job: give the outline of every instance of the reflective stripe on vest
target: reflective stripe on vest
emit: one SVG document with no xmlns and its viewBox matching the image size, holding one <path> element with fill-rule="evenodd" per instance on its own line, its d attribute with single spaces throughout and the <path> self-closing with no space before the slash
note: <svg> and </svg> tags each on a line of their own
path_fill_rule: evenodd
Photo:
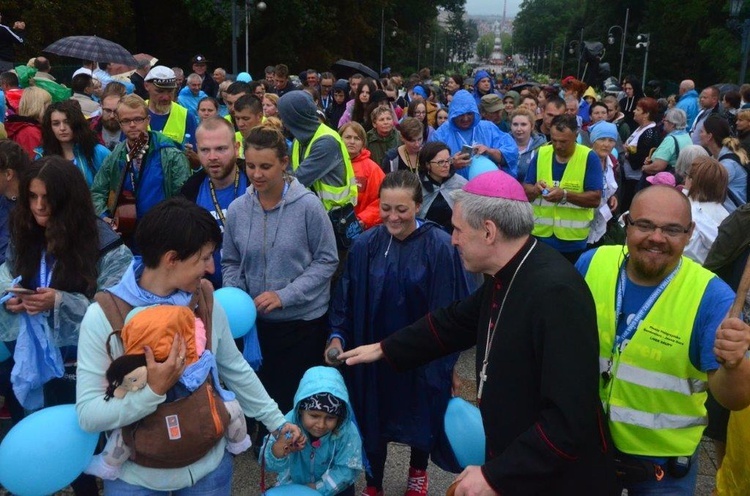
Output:
<svg viewBox="0 0 750 496">
<path fill-rule="evenodd" d="M 563 241 L 578 241 L 587 239 L 591 222 L 594 217 L 594 209 L 581 207 L 570 202 L 563 204 L 547 201 L 540 195 L 533 203 L 533 208 L 535 220 L 533 235 L 544 238 L 554 236 Z M 559 187 L 573 193 L 583 193 L 588 154 L 590 149 L 581 145 L 576 145 L 575 152 L 566 165 L 560 183 Z M 554 151 L 552 145 L 546 145 L 539 148 L 537 160 L 537 181 L 544 181 L 549 185 L 553 184 L 552 166 Z"/>
<path fill-rule="evenodd" d="M 322 179 L 317 179 L 312 183 L 311 187 L 322 201 L 325 209 L 329 211 L 335 208 L 344 206 L 348 204 L 356 205 L 358 191 L 356 181 L 348 152 L 343 141 L 339 135 L 326 125 L 321 124 L 318 128 L 308 144 L 304 153 L 303 161 L 309 154 L 315 141 L 325 136 L 331 136 L 336 140 L 340 147 L 345 166 L 345 181 L 343 186 L 335 186 L 324 183 Z M 300 156 L 299 152 L 300 146 L 299 141 L 295 139 L 292 146 L 292 168 L 295 172 L 300 164 Z"/>
<path fill-rule="evenodd" d="M 654 304 L 623 351 L 616 353 L 610 371 L 612 378 L 607 382 L 600 379 L 600 397 L 608 414 L 610 428 L 616 446 L 623 452 L 638 455 L 664 457 L 693 455 L 699 443 L 706 423 L 705 403 L 707 386 L 707 374 L 695 368 L 690 361 L 689 351 L 692 332 L 704 292 L 713 274 L 683 256 L 682 267 Z M 621 246 L 599 247 L 593 257 L 585 278 L 595 298 L 600 346 L 599 368 L 602 372 L 608 369 L 616 330 L 615 301 L 616 286 L 625 251 Z"/>
<path fill-rule="evenodd" d="M 186 129 L 188 112 L 187 109 L 172 101 L 170 112 L 164 127 L 160 132 L 180 145 L 182 145 L 184 141 Z M 152 130 L 149 124 L 148 131 Z M 148 100 L 146 102 L 148 105 Z"/>
<path fill-rule="evenodd" d="M 649 429 L 681 429 L 693 427 L 702 427 L 707 425 L 708 421 L 707 417 L 694 417 L 662 413 L 649 413 L 629 408 L 613 406 L 610 410 L 609 417 L 612 422 L 618 422 L 637 426 Z"/>
</svg>

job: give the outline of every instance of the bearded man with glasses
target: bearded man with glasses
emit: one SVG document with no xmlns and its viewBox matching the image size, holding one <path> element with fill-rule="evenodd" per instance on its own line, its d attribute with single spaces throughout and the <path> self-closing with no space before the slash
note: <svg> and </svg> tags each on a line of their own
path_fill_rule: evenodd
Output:
<svg viewBox="0 0 750 496">
<path fill-rule="evenodd" d="M 694 229 L 689 200 L 673 187 L 655 185 L 641 191 L 635 196 L 626 219 L 627 245 L 601 247 L 583 254 L 576 265 L 588 284 L 596 303 L 599 334 L 600 396 L 615 446 L 621 485 L 633 496 L 652 494 L 693 495 L 696 483 L 699 444 L 707 422 L 705 403 L 708 389 L 719 403 L 732 410 L 744 409 L 750 402 L 750 361 L 746 357 L 750 341 L 750 328 L 741 319 L 726 317 L 735 295 L 720 278 L 682 255 Z"/>
</svg>

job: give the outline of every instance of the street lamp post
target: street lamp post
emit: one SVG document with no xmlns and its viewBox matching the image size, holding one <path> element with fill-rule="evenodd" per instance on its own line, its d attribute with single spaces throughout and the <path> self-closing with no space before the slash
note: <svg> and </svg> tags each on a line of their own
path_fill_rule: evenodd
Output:
<svg viewBox="0 0 750 496">
<path fill-rule="evenodd" d="M 253 4 L 253 0 L 246 0 L 245 5 L 245 21 L 246 25 L 245 34 L 245 72 L 250 72 L 249 65 L 249 42 L 250 20 L 250 16 L 254 9 L 256 9 L 260 12 L 264 12 L 267 6 L 265 2 L 261 1 L 256 4 Z"/>
<path fill-rule="evenodd" d="M 642 33 L 637 36 L 637 40 L 636 49 L 645 48 L 644 64 L 643 69 L 642 84 L 642 88 L 645 88 L 646 84 L 647 66 L 648 62 L 648 58 L 650 43 L 650 33 Z"/>
<path fill-rule="evenodd" d="M 380 68 L 379 73 L 382 74 L 383 70 L 384 43 L 385 41 L 385 28 L 384 7 L 381 10 L 381 25 L 380 48 Z M 388 22 L 394 24 L 394 28 L 391 34 L 392 38 L 397 35 L 398 23 L 393 19 L 389 19 Z"/>
<path fill-rule="evenodd" d="M 580 53 L 581 45 L 578 40 L 572 40 L 569 45 L 569 52 L 571 55 L 575 54 L 578 60 L 576 79 L 580 77 Z"/>
<path fill-rule="evenodd" d="M 625 22 L 623 26 L 615 25 L 610 27 L 608 31 L 608 44 L 613 45 L 615 41 L 612 31 L 619 28 L 621 34 L 620 43 L 620 61 L 618 77 L 618 82 L 622 82 L 622 73 L 624 57 L 625 45 L 629 15 L 629 9 L 626 10 Z"/>
<path fill-rule="evenodd" d="M 741 25 L 741 63 L 738 84 L 742 85 L 745 81 L 747 65 L 748 53 L 750 49 L 750 18 L 746 18 Z M 745 0 L 730 0 L 730 14 L 734 19 L 735 25 L 738 21 L 737 20 L 745 3 Z"/>
</svg>

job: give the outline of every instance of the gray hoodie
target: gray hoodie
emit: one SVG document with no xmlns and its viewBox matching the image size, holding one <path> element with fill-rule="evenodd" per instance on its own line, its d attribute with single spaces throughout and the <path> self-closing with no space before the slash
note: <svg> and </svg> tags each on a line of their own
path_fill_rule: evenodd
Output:
<svg viewBox="0 0 750 496">
<path fill-rule="evenodd" d="M 316 141 L 307 158 L 301 160 L 298 168 L 293 174 L 304 186 L 309 187 L 317 180 L 322 179 L 324 183 L 333 186 L 341 186 L 345 185 L 346 174 L 345 163 L 339 143 L 331 137 L 325 136 Z M 309 93 L 301 91 L 287 93 L 279 99 L 278 108 L 280 116 L 285 125 L 300 144 L 300 149 L 303 156 L 310 141 L 321 124 L 318 118 L 317 109 Z"/>
<path fill-rule="evenodd" d="M 260 319 L 269 321 L 310 320 L 320 317 L 327 311 L 330 297 L 330 282 L 338 263 L 336 243 L 331 223 L 319 199 L 296 179 L 291 178 L 288 189 L 280 203 L 270 210 L 264 211 L 252 186 L 247 188 L 246 193 L 231 203 L 227 212 L 222 251 L 222 269 L 224 286 L 241 288 L 254 298 L 266 291 L 276 291 L 282 303 L 282 308 L 274 310 L 267 314 L 259 315 Z"/>
</svg>

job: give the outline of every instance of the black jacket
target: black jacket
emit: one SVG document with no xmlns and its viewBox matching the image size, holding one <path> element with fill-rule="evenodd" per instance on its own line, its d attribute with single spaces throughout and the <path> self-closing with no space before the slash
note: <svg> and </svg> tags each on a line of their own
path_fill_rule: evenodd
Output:
<svg viewBox="0 0 750 496">
<path fill-rule="evenodd" d="M 480 406 L 486 437 L 486 461 L 481 470 L 489 484 L 499 493 L 505 495 L 618 495 L 612 461 L 612 447 L 599 399 L 598 336 L 594 301 L 583 279 L 559 253 L 539 241 L 532 250 L 533 237 L 508 264 L 471 296 L 433 313 L 385 339 L 381 345 L 386 358 L 397 370 L 415 367 L 447 354 L 477 346 L 477 375 L 482 368 L 490 319 L 494 321 L 513 274 L 518 269 L 491 346 L 485 384 Z M 531 248 L 528 258 L 519 268 L 522 259 Z"/>
</svg>

